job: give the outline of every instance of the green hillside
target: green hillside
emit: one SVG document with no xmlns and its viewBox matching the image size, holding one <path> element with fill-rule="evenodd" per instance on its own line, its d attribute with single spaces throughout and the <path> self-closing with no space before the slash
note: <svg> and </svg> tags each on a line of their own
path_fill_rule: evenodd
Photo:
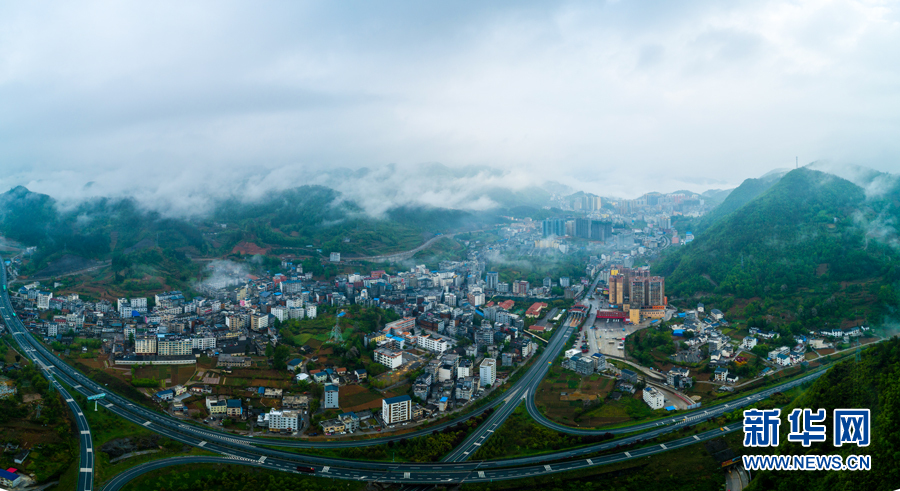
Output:
<svg viewBox="0 0 900 491">
<path fill-rule="evenodd" d="M 867 240 L 866 222 L 888 213 L 896 213 L 896 204 L 889 200 L 875 201 L 867 200 L 862 189 L 850 182 L 829 174 L 802 168 L 790 172 L 764 192 L 718 220 L 690 244 L 675 251 L 655 266 L 656 272 L 667 277 L 667 290 L 671 297 L 686 297 L 705 292 L 745 299 L 760 297 L 765 303 L 782 303 L 781 319 L 770 319 L 768 323 L 785 324 L 797 321 L 807 325 L 820 321 L 824 323 L 831 315 L 837 322 L 852 309 L 863 309 L 877 320 L 898 302 L 892 286 L 899 278 L 897 250 L 888 245 L 889 240 Z M 803 302 L 813 297 L 818 304 L 803 306 Z"/>
<path fill-rule="evenodd" d="M 858 364 L 852 359 L 837 364 L 818 380 L 790 407 L 782 409 L 782 422 L 780 426 L 780 445 L 772 450 L 781 455 L 841 455 L 845 458 L 850 454 L 871 456 L 873 468 L 869 471 L 762 471 L 755 474 L 747 491 L 774 491 L 888 490 L 900 487 L 900 468 L 896 464 L 900 458 L 900 399 L 900 339 L 894 337 L 864 350 Z M 854 444 L 845 444 L 838 448 L 833 446 L 833 411 L 837 408 L 871 408 L 871 441 L 869 447 L 858 447 Z M 794 407 L 826 410 L 827 442 L 813 443 L 809 448 L 786 441 L 790 425 L 786 417 Z M 744 453 L 760 454 L 771 453 L 763 450 L 747 448 Z"/>
<path fill-rule="evenodd" d="M 747 179 L 738 187 L 728 193 L 721 203 L 697 221 L 694 232 L 697 233 L 701 232 L 718 221 L 739 209 L 752 200 L 766 191 L 776 183 L 782 175 L 778 174 L 756 179 Z"/>
<path fill-rule="evenodd" d="M 505 220 L 497 217 L 504 209 L 480 212 L 424 207 L 394 207 L 379 218 L 371 217 L 355 203 L 344 199 L 339 192 L 323 186 L 304 186 L 271 193 L 251 203 L 230 197 L 214 203 L 208 215 L 190 218 L 171 218 L 144 209 L 133 199 L 92 198 L 75 205 L 62 205 L 49 196 L 32 192 L 20 186 L 0 195 L 0 234 L 28 246 L 37 246 L 37 251 L 26 259 L 21 274 L 40 277 L 54 277 L 109 262 L 111 268 L 101 270 L 93 281 L 120 291 L 184 288 L 200 274 L 203 266 L 192 261 L 192 256 L 219 257 L 241 252 L 245 255 L 290 253 L 313 258 L 314 263 L 331 252 L 341 252 L 346 257 L 376 255 L 412 249 L 437 234 L 455 231 L 488 229 Z"/>
</svg>

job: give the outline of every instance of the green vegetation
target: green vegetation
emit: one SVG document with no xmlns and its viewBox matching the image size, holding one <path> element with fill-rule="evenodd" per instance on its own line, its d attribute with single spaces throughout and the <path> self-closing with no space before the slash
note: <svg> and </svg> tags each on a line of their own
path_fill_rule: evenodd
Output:
<svg viewBox="0 0 900 491">
<path fill-rule="evenodd" d="M 676 347 L 672 332 L 667 325 L 663 324 L 641 330 L 631 335 L 626 338 L 626 350 L 629 356 L 633 357 L 637 362 L 644 366 L 651 367 L 655 366 L 658 360 L 652 356 L 652 350 L 665 355 L 673 355 L 676 351 Z"/>
<path fill-rule="evenodd" d="M 313 491 L 362 491 L 367 487 L 364 482 L 324 479 L 312 476 L 300 475 L 239 465 L 205 464 L 192 464 L 188 466 L 173 466 L 145 474 L 128 484 L 126 491 L 204 491 L 208 490 L 223 491 L 263 490 L 278 489 L 284 490 L 297 489 Z"/>
<path fill-rule="evenodd" d="M 575 436 L 562 433 L 547 428 L 537 423 L 528 415 L 524 405 L 520 405 L 513 413 L 472 456 L 473 460 L 485 460 L 502 459 L 547 452 L 593 443 L 597 443 L 613 438 L 612 434 L 592 436 Z"/>
<path fill-rule="evenodd" d="M 867 472 L 837 472 L 819 471 L 797 472 L 758 472 L 748 490 L 824 490 L 845 489 L 850 490 L 893 489 L 900 480 L 900 468 L 889 464 L 896 461 L 900 440 L 900 434 L 895 430 L 900 423 L 900 339 L 895 338 L 876 344 L 863 351 L 860 363 L 850 360 L 836 364 L 793 404 L 782 410 L 780 445 L 768 451 L 783 455 L 838 455 L 861 454 L 872 455 L 872 470 Z M 864 449 L 851 444 L 836 448 L 831 443 L 833 423 L 832 416 L 834 408 L 871 408 L 871 444 Z M 808 448 L 787 441 L 786 436 L 790 426 L 786 417 L 794 407 L 800 408 L 825 409 L 827 414 L 825 425 L 828 429 L 829 440 L 824 443 L 814 443 Z M 766 449 L 755 449 L 755 453 L 766 453 Z"/>
<path fill-rule="evenodd" d="M 6 372 L 6 376 L 15 382 L 17 393 L 11 397 L 0 398 L 0 445 L 11 444 L 30 447 L 31 454 L 24 464 L 13 464 L 13 454 L 0 453 L 0 464 L 4 468 L 15 467 L 29 473 L 34 473 L 38 482 L 43 482 L 60 477 L 78 458 L 77 441 L 70 439 L 74 426 L 70 417 L 70 412 L 58 392 L 51 389 L 48 382 L 34 365 L 24 360 L 8 346 L 14 341 L 6 335 L 0 343 L 0 361 L 19 362 L 22 369 Z"/>
<path fill-rule="evenodd" d="M 900 213 L 893 202 L 868 200 L 859 186 L 831 175 L 802 168 L 790 172 L 769 188 L 733 212 L 719 219 L 692 243 L 669 254 L 653 270 L 667 278 L 667 290 L 674 297 L 693 297 L 699 292 L 709 292 L 719 296 L 750 300 L 759 297 L 765 299 L 745 309 L 746 302 L 735 301 L 728 315 L 746 319 L 756 327 L 778 329 L 784 334 L 797 333 L 806 328 L 839 324 L 846 321 L 880 322 L 885 314 L 900 306 L 900 297 L 893 285 L 900 280 L 899 255 L 882 237 L 897 233 L 884 227 L 878 231 L 871 230 L 881 213 L 890 216 Z"/>
</svg>

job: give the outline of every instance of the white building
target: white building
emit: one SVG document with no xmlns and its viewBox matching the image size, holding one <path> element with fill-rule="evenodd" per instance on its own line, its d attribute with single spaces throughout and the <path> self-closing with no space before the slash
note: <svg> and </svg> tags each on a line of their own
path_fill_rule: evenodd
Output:
<svg viewBox="0 0 900 491">
<path fill-rule="evenodd" d="M 324 391 L 324 409 L 335 409 L 339 408 L 339 386 L 331 384 L 325 386 Z"/>
<path fill-rule="evenodd" d="M 310 319 L 313 319 L 317 317 L 317 309 L 316 305 L 310 305 L 306 307 L 306 317 Z"/>
<path fill-rule="evenodd" d="M 272 308 L 271 312 L 280 322 L 284 322 L 285 320 L 289 319 L 290 311 L 287 307 L 278 306 L 273 308 Z"/>
<path fill-rule="evenodd" d="M 48 310 L 50 306 L 50 301 L 53 296 L 52 292 L 46 293 L 40 292 L 37 297 L 37 308 L 40 310 Z"/>
<path fill-rule="evenodd" d="M 480 365 L 480 382 L 483 387 L 488 387 L 493 385 L 496 380 L 496 360 L 491 358 L 485 358 Z"/>
<path fill-rule="evenodd" d="M 338 252 L 331 252 L 330 255 L 330 262 L 340 262 L 341 260 L 341 254 Z"/>
<path fill-rule="evenodd" d="M 754 348 L 757 344 L 757 338 L 750 336 L 746 336 L 743 340 L 739 348 L 746 350 L 750 350 Z"/>
<path fill-rule="evenodd" d="M 273 410 L 268 413 L 268 425 L 269 431 L 280 431 L 289 430 L 292 432 L 297 432 L 299 428 L 299 419 L 297 411 L 291 410 Z"/>
<path fill-rule="evenodd" d="M 139 298 L 134 298 L 130 299 L 130 306 L 131 310 L 136 311 L 140 313 L 147 313 L 147 297 L 141 297 Z"/>
<path fill-rule="evenodd" d="M 382 410 L 381 416 L 385 424 L 394 424 L 400 422 L 406 421 L 411 419 L 412 402 L 409 394 L 395 397 L 383 399 Z"/>
<path fill-rule="evenodd" d="M 418 336 L 418 346 L 430 351 L 440 354 L 442 354 L 451 347 L 447 340 L 433 335 Z"/>
<path fill-rule="evenodd" d="M 203 350 L 216 348 L 216 338 L 211 336 L 205 337 L 197 337 L 191 338 L 191 345 L 192 349 L 198 349 Z"/>
<path fill-rule="evenodd" d="M 386 348 L 379 348 L 374 351 L 375 361 L 390 368 L 392 370 L 402 365 L 402 352 Z"/>
<path fill-rule="evenodd" d="M 665 404 L 665 398 L 661 391 L 652 387 L 648 386 L 643 389 L 643 400 L 654 410 L 663 408 Z"/>
<path fill-rule="evenodd" d="M 250 328 L 255 331 L 260 331 L 266 329 L 268 326 L 268 314 L 260 313 L 251 315 L 251 323 Z"/>
<path fill-rule="evenodd" d="M 192 339 L 159 339 L 157 342 L 157 354 L 161 356 L 171 356 L 188 355 L 192 354 Z"/>
<path fill-rule="evenodd" d="M 135 354 L 156 354 L 157 348 L 157 337 L 154 335 L 147 336 L 137 336 L 135 339 Z"/>
</svg>

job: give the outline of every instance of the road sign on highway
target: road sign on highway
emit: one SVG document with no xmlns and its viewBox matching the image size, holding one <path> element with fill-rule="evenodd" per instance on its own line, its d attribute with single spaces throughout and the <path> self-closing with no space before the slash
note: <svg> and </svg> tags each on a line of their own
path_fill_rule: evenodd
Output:
<svg viewBox="0 0 900 491">
<path fill-rule="evenodd" d="M 94 401 L 95 403 L 95 412 L 98 410 L 97 405 L 98 405 L 97 401 L 101 399 L 105 398 L 106 394 L 104 393 L 100 393 L 86 397 L 88 401 Z"/>
</svg>

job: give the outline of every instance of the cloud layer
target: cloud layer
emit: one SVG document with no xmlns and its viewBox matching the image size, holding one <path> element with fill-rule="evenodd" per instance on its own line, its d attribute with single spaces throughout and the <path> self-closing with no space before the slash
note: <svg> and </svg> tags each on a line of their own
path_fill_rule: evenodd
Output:
<svg viewBox="0 0 900 491">
<path fill-rule="evenodd" d="M 415 170 L 421 162 L 441 162 L 451 167 L 488 166 L 503 171 L 459 181 L 462 186 L 498 178 L 515 187 L 550 179 L 603 195 L 635 196 L 650 190 L 724 188 L 777 167 L 826 159 L 897 172 L 900 143 L 900 17 L 895 6 L 874 1 L 784 2 L 620 2 L 504 3 L 310 3 L 290 2 L 6 3 L 0 11 L 0 188 L 18 184 L 71 199 L 86 195 L 131 195 L 164 210 L 201 209 L 212 192 L 252 193 L 311 183 L 333 168 L 395 169 L 399 200 L 477 208 L 468 194 L 423 184 Z"/>
</svg>

